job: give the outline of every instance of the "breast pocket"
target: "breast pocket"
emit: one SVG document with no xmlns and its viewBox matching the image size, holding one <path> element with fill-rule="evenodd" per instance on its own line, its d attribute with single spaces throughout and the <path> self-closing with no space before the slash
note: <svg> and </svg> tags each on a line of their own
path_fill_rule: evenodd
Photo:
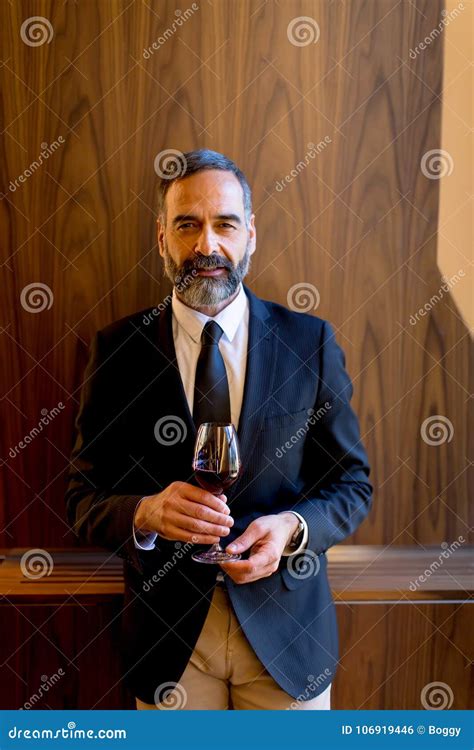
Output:
<svg viewBox="0 0 474 750">
<path fill-rule="evenodd" d="M 263 421 L 262 427 L 262 431 L 273 430 L 283 428 L 285 429 L 294 427 L 295 429 L 303 426 L 309 418 L 312 412 L 311 408 L 304 408 L 299 410 L 290 412 L 282 412 L 266 416 Z"/>
</svg>

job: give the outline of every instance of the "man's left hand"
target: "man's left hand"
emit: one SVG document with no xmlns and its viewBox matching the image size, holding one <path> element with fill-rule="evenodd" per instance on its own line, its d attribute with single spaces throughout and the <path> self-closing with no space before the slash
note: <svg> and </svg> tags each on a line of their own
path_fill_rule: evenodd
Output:
<svg viewBox="0 0 474 750">
<path fill-rule="evenodd" d="M 251 550 L 249 559 L 226 563 L 221 563 L 221 567 L 232 579 L 235 583 L 239 584 L 252 582 L 269 576 L 277 570 L 282 554 L 298 526 L 298 519 L 293 513 L 283 513 L 276 515 L 269 515 L 260 517 L 251 522 L 244 533 L 227 546 L 226 551 L 232 553 L 242 553 L 249 549 Z"/>
</svg>

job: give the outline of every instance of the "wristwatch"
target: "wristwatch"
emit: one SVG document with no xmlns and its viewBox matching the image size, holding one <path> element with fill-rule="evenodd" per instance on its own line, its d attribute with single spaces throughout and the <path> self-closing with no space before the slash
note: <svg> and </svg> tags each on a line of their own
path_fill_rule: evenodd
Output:
<svg viewBox="0 0 474 750">
<path fill-rule="evenodd" d="M 288 547 L 293 549 L 297 549 L 301 543 L 303 536 L 305 525 L 301 518 L 297 516 L 298 520 L 298 525 L 296 529 L 289 542 Z"/>
</svg>

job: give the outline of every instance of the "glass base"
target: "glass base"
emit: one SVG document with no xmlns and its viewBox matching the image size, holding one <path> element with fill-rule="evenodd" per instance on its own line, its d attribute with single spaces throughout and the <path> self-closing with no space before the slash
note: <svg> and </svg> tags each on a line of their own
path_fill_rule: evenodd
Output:
<svg viewBox="0 0 474 750">
<path fill-rule="evenodd" d="M 192 559 L 197 562 L 208 564 L 216 564 L 237 561 L 241 559 L 241 554 L 231 554 L 226 552 L 225 550 L 211 548 L 208 550 L 193 554 Z"/>
</svg>

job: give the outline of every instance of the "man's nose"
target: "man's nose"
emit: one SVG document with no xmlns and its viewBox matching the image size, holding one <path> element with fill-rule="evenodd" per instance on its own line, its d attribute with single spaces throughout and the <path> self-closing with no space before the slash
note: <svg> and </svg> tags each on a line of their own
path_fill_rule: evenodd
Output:
<svg viewBox="0 0 474 750">
<path fill-rule="evenodd" d="M 207 256 L 217 251 L 218 246 L 217 239 L 212 229 L 203 228 L 200 235 L 195 248 L 195 251 Z"/>
</svg>

